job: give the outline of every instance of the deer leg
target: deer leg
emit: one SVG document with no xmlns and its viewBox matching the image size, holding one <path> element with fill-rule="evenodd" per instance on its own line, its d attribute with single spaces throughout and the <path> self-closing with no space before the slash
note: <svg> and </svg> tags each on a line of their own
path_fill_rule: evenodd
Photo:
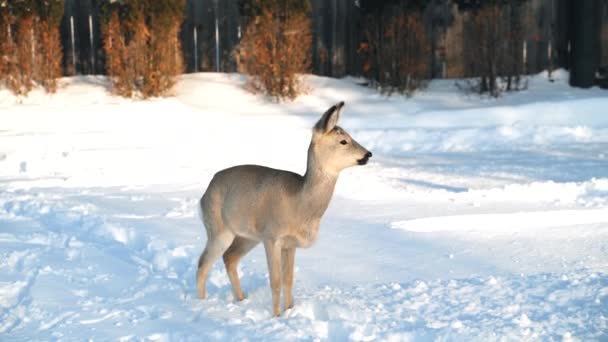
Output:
<svg viewBox="0 0 608 342">
<path fill-rule="evenodd" d="M 267 259 L 269 272 L 270 283 L 272 295 L 273 305 L 273 312 L 274 316 L 280 316 L 280 306 L 281 284 L 281 248 L 276 241 L 268 240 L 264 242 Z"/>
<path fill-rule="evenodd" d="M 232 285 L 234 295 L 237 301 L 243 300 L 244 296 L 241 288 L 237 270 L 238 264 L 241 258 L 257 245 L 260 242 L 236 236 L 229 248 L 223 253 L 223 258 L 227 273 Z"/>
<path fill-rule="evenodd" d="M 196 278 L 199 297 L 204 300 L 206 294 L 206 283 L 208 275 L 214 263 L 228 248 L 234 239 L 234 234 L 228 231 L 224 231 L 216 236 L 209 236 L 205 249 L 199 259 Z"/>
<path fill-rule="evenodd" d="M 295 248 L 283 248 L 282 251 L 282 285 L 284 293 L 284 304 L 285 310 L 289 309 L 293 307 L 293 302 L 292 291 L 294 270 L 295 252 Z"/>
</svg>

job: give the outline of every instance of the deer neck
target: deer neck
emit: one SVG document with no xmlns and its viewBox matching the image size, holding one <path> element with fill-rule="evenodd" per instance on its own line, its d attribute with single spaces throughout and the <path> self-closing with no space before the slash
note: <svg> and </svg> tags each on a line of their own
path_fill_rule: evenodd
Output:
<svg viewBox="0 0 608 342">
<path fill-rule="evenodd" d="M 338 177 L 338 173 L 333 173 L 323 169 L 316 159 L 313 154 L 309 150 L 307 169 L 303 179 L 303 185 L 301 191 L 301 208 L 309 218 L 316 219 L 320 219 L 326 210 L 333 194 Z"/>
</svg>

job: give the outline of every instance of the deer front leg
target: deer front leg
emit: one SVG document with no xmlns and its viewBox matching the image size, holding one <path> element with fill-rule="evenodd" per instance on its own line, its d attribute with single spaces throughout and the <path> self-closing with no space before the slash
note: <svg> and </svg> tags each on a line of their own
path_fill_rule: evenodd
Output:
<svg viewBox="0 0 608 342">
<path fill-rule="evenodd" d="M 285 309 L 289 309 L 293 307 L 293 302 L 292 291 L 294 270 L 295 248 L 283 248 L 282 251 L 282 285 L 284 293 Z"/>
<path fill-rule="evenodd" d="M 264 242 L 269 272 L 270 283 L 272 295 L 273 303 L 273 312 L 274 316 L 280 316 L 280 306 L 281 284 L 281 248 L 276 241 L 269 240 Z"/>
</svg>

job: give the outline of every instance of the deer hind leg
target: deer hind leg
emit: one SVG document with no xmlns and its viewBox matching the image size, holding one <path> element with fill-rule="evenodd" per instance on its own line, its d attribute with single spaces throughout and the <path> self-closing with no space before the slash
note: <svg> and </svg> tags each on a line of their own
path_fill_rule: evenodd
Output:
<svg viewBox="0 0 608 342">
<path fill-rule="evenodd" d="M 236 236 L 229 248 L 223 253 L 223 258 L 227 273 L 232 285 L 234 295 L 237 301 L 243 300 L 244 296 L 240 285 L 240 281 L 238 276 L 237 267 L 240 259 L 256 246 L 260 242 Z"/>
<path fill-rule="evenodd" d="M 284 305 L 285 309 L 289 309 L 293 307 L 293 302 L 292 291 L 294 270 L 295 252 L 295 248 L 282 248 L 282 285 L 284 293 Z"/>
<path fill-rule="evenodd" d="M 201 299 L 204 299 L 206 295 L 206 283 L 208 275 L 215 261 L 227 250 L 234 239 L 234 234 L 227 230 L 225 230 L 217 235 L 208 236 L 208 240 L 205 249 L 199 258 L 198 267 L 196 278 L 198 290 L 198 294 Z"/>
</svg>

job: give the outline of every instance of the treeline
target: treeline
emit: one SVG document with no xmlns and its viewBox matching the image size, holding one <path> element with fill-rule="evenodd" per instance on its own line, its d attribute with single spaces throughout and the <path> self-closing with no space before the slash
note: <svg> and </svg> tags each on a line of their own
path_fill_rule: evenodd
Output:
<svg viewBox="0 0 608 342">
<path fill-rule="evenodd" d="M 530 14 L 530 3 L 540 4 L 535 0 L 360 0 L 352 3 L 336 0 L 231 0 L 239 20 L 230 19 L 231 25 L 238 25 L 238 38 L 234 44 L 225 44 L 223 39 L 205 45 L 206 51 L 224 43 L 214 59 L 230 59 L 229 63 L 221 62 L 222 70 L 237 70 L 250 75 L 248 88 L 278 100 L 294 98 L 304 89 L 297 75 L 318 70 L 318 65 L 337 66 L 352 50 L 357 58 L 348 57 L 351 72 L 365 76 L 369 84 L 383 92 L 410 95 L 427 85 L 428 80 L 450 74 L 469 77 L 458 85 L 468 92 L 487 93 L 495 97 L 505 92 L 526 88 L 526 60 L 531 22 L 537 19 Z M 185 16 L 187 0 L 101 0 L 96 2 L 101 36 L 103 56 L 94 60 L 103 61 L 105 73 L 111 77 L 115 93 L 125 96 L 161 96 L 168 93 L 191 56 L 182 45 L 194 36 L 194 70 L 198 70 L 196 39 L 197 26 L 189 27 Z M 58 28 L 63 14 L 64 0 L 0 0 L 0 82 L 18 94 L 25 94 L 37 83 L 52 92 L 57 88 L 56 78 L 60 76 L 62 55 Z M 599 52 L 599 20 L 590 25 L 588 20 L 574 20 L 574 12 L 580 19 L 599 11 L 597 6 L 581 6 L 566 1 L 548 0 L 552 7 L 542 13 L 555 13 L 573 34 L 563 34 L 561 38 L 551 36 L 553 28 L 547 32 L 549 45 L 535 55 L 547 54 L 545 67 L 552 71 L 557 54 L 562 66 L 584 66 L 584 82 L 572 81 L 572 85 L 587 86 L 592 85 L 600 60 L 586 61 L 588 54 L 581 53 L 593 46 Z M 220 26 L 229 21 L 218 17 L 217 8 L 210 8 Z M 213 24 L 207 15 L 204 23 L 207 31 Z M 581 67 L 573 72 L 579 80 Z M 581 31 L 575 28 L 584 26 L 592 28 Z M 345 12 L 353 16 L 339 18 Z M 71 54 L 75 55 L 74 48 L 69 46 Z"/>
<path fill-rule="evenodd" d="M 153 97 L 167 94 L 175 83 L 176 77 L 184 72 L 184 59 L 179 34 L 184 18 L 185 0 L 105 0 L 100 3 L 100 18 L 106 74 L 111 78 L 113 92 L 124 97 Z M 247 23 L 241 42 L 232 52 L 239 62 L 239 68 L 251 76 L 247 86 L 253 91 L 263 93 L 273 99 L 292 99 L 303 90 L 298 74 L 310 72 L 311 36 L 310 4 L 306 1 L 294 0 L 243 0 L 239 4 Z M 0 82 L 18 95 L 26 95 L 37 83 L 51 93 L 57 90 L 57 80 L 61 75 L 62 54 L 59 27 L 63 14 L 64 0 L 5 0 L 0 2 Z"/>
<path fill-rule="evenodd" d="M 183 72 L 183 57 L 178 35 L 183 18 L 185 0 L 103 0 L 101 4 L 101 27 L 106 64 L 105 71 L 111 77 L 114 93 L 128 97 L 136 95 L 144 97 L 165 95 L 175 83 L 175 77 Z M 0 83 L 18 95 L 26 95 L 38 84 L 51 93 L 57 91 L 57 79 L 63 75 L 61 66 L 63 57 L 60 33 L 60 25 L 64 12 L 64 0 L 2 0 L 0 4 Z"/>
<path fill-rule="evenodd" d="M 142 98 L 165 95 L 170 91 L 178 76 L 184 72 L 184 59 L 179 37 L 180 28 L 183 21 L 185 0 L 106 0 L 101 2 L 100 18 L 106 72 L 112 82 L 112 89 L 116 94 L 127 97 L 138 96 Z M 306 1 L 292 0 L 252 0 L 239 3 L 248 21 L 241 43 L 234 52 L 243 71 L 251 75 L 248 85 L 252 91 L 263 93 L 274 99 L 294 98 L 302 89 L 297 74 L 310 72 L 311 27 L 309 14 L 310 6 Z M 63 14 L 64 0 L 5 0 L 0 2 L 0 82 L 17 95 L 26 95 L 37 84 L 43 86 L 49 93 L 57 90 L 57 79 L 62 75 L 61 68 L 62 54 L 59 27 Z"/>
</svg>

